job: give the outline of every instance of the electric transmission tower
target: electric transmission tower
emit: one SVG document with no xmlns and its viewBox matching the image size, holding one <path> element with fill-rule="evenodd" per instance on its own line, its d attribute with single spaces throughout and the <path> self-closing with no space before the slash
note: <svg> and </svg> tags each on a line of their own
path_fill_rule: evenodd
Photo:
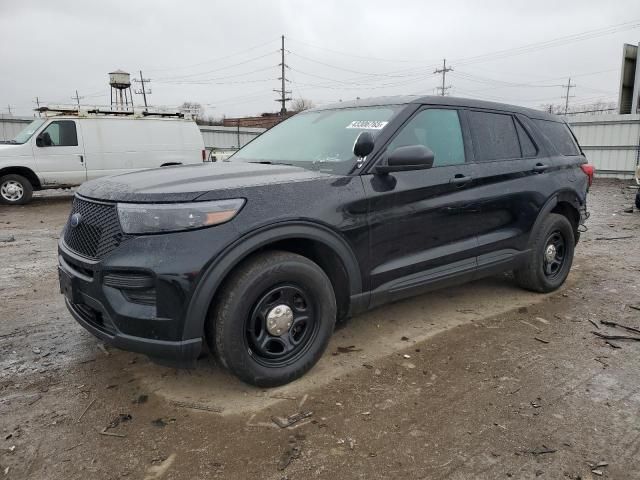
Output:
<svg viewBox="0 0 640 480">
<path fill-rule="evenodd" d="M 140 84 L 141 88 L 134 90 L 134 93 L 143 95 L 143 97 L 145 108 L 145 112 L 148 108 L 147 95 L 152 93 L 152 90 L 145 85 L 151 83 L 151 79 L 143 77 L 142 71 L 139 71 L 140 77 L 139 79 L 134 78 L 133 81 Z"/>
<path fill-rule="evenodd" d="M 576 86 L 575 84 L 571 84 L 571 79 L 569 76 L 568 82 L 566 85 L 562 85 L 564 89 L 565 88 L 566 88 L 566 92 L 564 96 L 563 97 L 565 100 L 564 115 L 566 116 L 568 112 L 569 101 L 569 97 L 570 98 L 574 97 L 574 95 L 570 95 L 570 90 L 571 88 L 575 88 Z"/>
<path fill-rule="evenodd" d="M 286 90 L 286 81 L 285 69 L 289 67 L 285 64 L 285 38 L 283 34 L 281 37 L 281 63 L 278 65 L 281 66 L 281 77 L 278 77 L 278 80 L 281 80 L 281 89 L 274 89 L 275 92 L 280 93 L 280 98 L 275 100 L 281 104 L 281 108 L 280 113 L 283 117 L 287 112 L 286 107 L 286 102 L 291 100 L 291 98 L 286 96 L 292 93 Z"/>
<path fill-rule="evenodd" d="M 446 59 L 443 59 L 443 67 L 440 69 L 435 69 L 433 74 L 442 74 L 442 85 L 436 88 L 440 91 L 439 95 L 443 96 L 447 95 L 447 90 L 451 88 L 451 85 L 446 86 L 446 73 L 453 71 L 453 67 L 446 67 Z"/>
</svg>

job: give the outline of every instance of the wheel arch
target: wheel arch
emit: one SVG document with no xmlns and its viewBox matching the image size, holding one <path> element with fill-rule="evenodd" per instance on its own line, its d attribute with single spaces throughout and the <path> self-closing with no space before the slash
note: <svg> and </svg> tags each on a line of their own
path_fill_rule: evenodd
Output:
<svg viewBox="0 0 640 480">
<path fill-rule="evenodd" d="M 34 171 L 27 167 L 17 166 L 10 166 L 8 167 L 0 168 L 0 177 L 6 175 L 13 174 L 20 175 L 26 178 L 31 183 L 33 190 L 38 190 L 42 189 L 40 181 L 38 177 Z"/>
<path fill-rule="evenodd" d="M 540 210 L 532 228 L 532 232 L 536 232 L 539 226 L 549 213 L 556 213 L 564 216 L 569 220 L 573 227 L 576 244 L 578 239 L 578 229 L 580 221 L 580 208 L 582 204 L 578 196 L 575 192 L 569 190 L 565 190 L 556 193 L 550 197 Z"/>
<path fill-rule="evenodd" d="M 362 281 L 356 257 L 348 243 L 335 232 L 327 227 L 309 222 L 287 222 L 289 223 L 265 227 L 245 235 L 227 248 L 207 267 L 198 284 L 187 309 L 183 338 L 194 338 L 202 335 L 209 310 L 219 289 L 234 269 L 242 262 L 258 252 L 269 250 L 283 250 L 299 254 L 317 263 L 325 272 L 332 282 L 338 306 L 338 317 L 348 315 L 350 298 L 362 292 Z"/>
</svg>

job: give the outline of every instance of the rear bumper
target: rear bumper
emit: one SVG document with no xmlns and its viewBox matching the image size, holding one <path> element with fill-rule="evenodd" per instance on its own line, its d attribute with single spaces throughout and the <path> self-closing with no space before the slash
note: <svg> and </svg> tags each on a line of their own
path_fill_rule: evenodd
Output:
<svg viewBox="0 0 640 480">
<path fill-rule="evenodd" d="M 108 344 L 121 349 L 146 355 L 159 363 L 172 365 L 180 367 L 192 367 L 200 353 L 202 345 L 202 339 L 194 339 L 183 341 L 172 341 L 156 340 L 128 335 L 118 332 L 110 332 L 98 323 L 93 315 L 87 310 L 65 299 L 66 307 L 77 322 L 96 337 Z M 103 317 L 101 321 L 111 323 L 109 319 Z"/>
</svg>

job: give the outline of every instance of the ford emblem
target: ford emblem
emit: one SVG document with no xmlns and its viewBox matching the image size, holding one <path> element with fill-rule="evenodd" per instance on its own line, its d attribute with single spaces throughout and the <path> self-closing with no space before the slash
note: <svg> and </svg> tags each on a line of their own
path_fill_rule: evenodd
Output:
<svg viewBox="0 0 640 480">
<path fill-rule="evenodd" d="M 76 227 L 82 222 L 82 215 L 79 213 L 74 213 L 70 218 L 70 223 L 71 227 L 75 228 Z"/>
</svg>

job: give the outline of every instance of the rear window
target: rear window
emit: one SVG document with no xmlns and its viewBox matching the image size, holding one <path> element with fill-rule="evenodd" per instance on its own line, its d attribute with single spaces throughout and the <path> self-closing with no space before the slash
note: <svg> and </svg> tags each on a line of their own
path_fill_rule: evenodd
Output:
<svg viewBox="0 0 640 480">
<path fill-rule="evenodd" d="M 542 132 L 554 145 L 562 155 L 567 156 L 580 155 L 579 149 L 568 127 L 565 123 L 536 119 L 534 122 Z"/>
<path fill-rule="evenodd" d="M 469 111 L 468 116 L 473 138 L 474 147 L 477 161 L 491 161 L 517 158 L 521 158 L 521 150 L 515 125 L 511 115 L 476 111 Z"/>
</svg>

